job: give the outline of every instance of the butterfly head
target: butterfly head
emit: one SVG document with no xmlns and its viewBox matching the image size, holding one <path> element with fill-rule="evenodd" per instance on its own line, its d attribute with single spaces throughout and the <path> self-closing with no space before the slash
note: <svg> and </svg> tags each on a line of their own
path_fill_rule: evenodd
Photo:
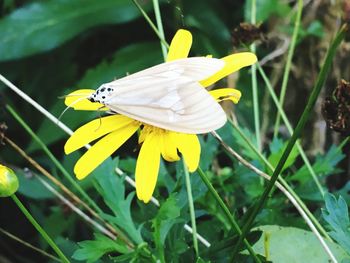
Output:
<svg viewBox="0 0 350 263">
<path fill-rule="evenodd" d="M 88 99 L 92 102 L 97 102 L 102 104 L 106 104 L 104 102 L 109 98 L 114 90 L 115 89 L 108 84 L 103 84 L 93 93 L 92 93 Z"/>
</svg>

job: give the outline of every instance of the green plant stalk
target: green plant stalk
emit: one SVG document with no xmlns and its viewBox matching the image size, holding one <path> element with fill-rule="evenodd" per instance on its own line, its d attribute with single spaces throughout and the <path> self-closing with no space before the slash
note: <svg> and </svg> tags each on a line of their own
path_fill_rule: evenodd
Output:
<svg viewBox="0 0 350 263">
<path fill-rule="evenodd" d="M 303 5 L 303 0 L 298 0 L 297 9 L 296 19 L 295 22 L 291 41 L 288 52 L 286 64 L 283 76 L 281 89 L 279 101 L 279 102 L 282 108 L 283 106 L 286 92 L 289 76 L 291 66 L 298 35 L 301 20 Z M 274 137 L 278 136 L 278 132 L 280 124 L 280 117 L 281 119 L 280 111 L 277 112 L 277 113 L 274 130 Z"/>
<path fill-rule="evenodd" d="M 62 173 L 64 176 L 76 189 L 85 199 L 93 208 L 101 214 L 103 212 L 102 211 L 97 205 L 87 194 L 75 181 L 72 177 L 56 158 L 54 156 L 51 152 L 43 142 L 33 131 L 12 107 L 6 104 L 6 108 L 11 114 L 20 124 L 28 133 L 38 144 L 52 161 L 56 166 Z"/>
<path fill-rule="evenodd" d="M 52 240 L 46 232 L 33 217 L 30 213 L 25 207 L 15 194 L 14 194 L 10 196 L 12 199 L 25 216 L 30 222 L 34 227 L 42 236 L 56 253 L 62 261 L 62 262 L 66 262 L 68 263 L 70 262 L 53 240 Z"/>
<path fill-rule="evenodd" d="M 252 89 L 253 103 L 254 123 L 256 139 L 256 143 L 259 150 L 261 149 L 261 145 L 260 126 L 260 120 L 259 105 L 258 94 L 257 79 L 256 64 L 251 65 L 251 73 Z M 251 11 L 251 23 L 254 24 L 256 23 L 256 0 L 252 0 Z M 256 53 L 256 47 L 254 43 L 253 43 L 250 48 L 253 53 Z"/>
<path fill-rule="evenodd" d="M 160 221 L 158 220 L 153 220 L 155 221 L 154 224 L 155 240 L 154 240 L 157 252 L 158 252 L 159 261 L 162 263 L 163 263 L 167 262 L 165 261 L 164 250 L 164 246 L 162 242 L 161 243 L 160 230 Z"/>
<path fill-rule="evenodd" d="M 197 259 L 199 256 L 198 244 L 197 235 L 196 220 L 192 192 L 190 178 L 189 172 L 186 164 L 184 158 L 182 158 L 183 166 L 185 177 L 186 188 L 187 192 L 189 207 L 191 222 L 192 230 L 193 242 L 194 248 L 196 255 Z"/>
<path fill-rule="evenodd" d="M 226 216 L 230 223 L 233 230 L 234 229 L 241 236 L 242 232 L 238 224 L 231 213 L 230 212 L 228 208 L 211 183 L 204 172 L 201 168 L 202 167 L 198 167 L 197 171 L 200 176 L 202 180 L 205 184 L 207 188 L 214 198 L 216 200 Z M 243 241 L 248 251 L 253 258 L 255 262 L 260 263 L 261 263 L 261 261 L 257 256 L 251 245 L 250 245 L 248 241 L 244 238 Z"/>
<path fill-rule="evenodd" d="M 295 192 L 284 179 L 284 178 L 280 176 L 279 175 L 278 180 L 288 191 L 296 200 L 300 206 L 308 216 L 310 219 L 326 239 L 332 242 L 332 240 L 325 229 L 323 227 L 311 212 L 305 204 L 299 197 Z M 258 150 L 251 142 L 238 126 L 235 124 L 230 120 L 229 121 L 235 129 L 247 144 L 267 167 L 268 168 L 270 173 L 273 173 L 274 169 L 275 169 L 262 153 L 261 154 Z"/>
<path fill-rule="evenodd" d="M 132 0 L 135 5 L 139 10 L 145 19 L 151 27 L 158 37 L 162 43 L 166 48 L 169 48 L 169 45 L 164 38 L 164 36 L 163 38 L 155 25 L 147 14 L 136 0 Z"/>
<path fill-rule="evenodd" d="M 158 31 L 159 35 L 161 39 L 165 39 L 163 27 L 160 10 L 159 5 L 159 4 L 158 0 L 153 0 L 153 5 L 156 19 Z M 167 56 L 167 46 L 160 40 L 161 47 L 164 60 L 166 60 Z"/>
<path fill-rule="evenodd" d="M 58 257 L 54 256 L 39 248 L 34 246 L 31 244 L 12 234 L 8 232 L 0 227 L 0 232 L 2 233 L 13 240 L 18 242 L 24 246 L 25 246 L 43 255 L 44 256 L 48 257 L 53 260 L 58 262 L 62 262 L 61 261 Z"/>
<path fill-rule="evenodd" d="M 258 65 L 258 69 L 267 87 L 276 106 L 281 115 L 282 119 L 291 135 L 294 131 L 283 109 L 280 104 L 271 84 L 265 73 L 260 65 Z M 297 141 L 296 144 L 298 150 L 302 158 L 312 177 L 316 185 L 322 196 L 324 195 L 324 191 L 320 182 L 319 182 L 318 178 L 309 161 L 299 141 Z"/>
<path fill-rule="evenodd" d="M 242 229 L 242 234 L 239 238 L 234 250 L 233 255 L 237 255 L 240 245 L 247 234 L 251 228 L 253 222 L 259 212 L 263 206 L 269 194 L 278 178 L 278 176 L 282 169 L 293 147 L 300 135 L 303 130 L 307 120 L 314 106 L 325 81 L 337 48 L 343 39 L 348 29 L 348 25 L 344 25 L 337 34 L 330 46 L 327 52 L 326 57 L 322 66 L 316 82 L 313 88 L 310 96 L 306 106 L 300 118 L 293 134 L 288 143 L 286 148 L 283 153 L 270 180 L 267 185 L 262 195 L 257 204 L 253 207 L 251 212 L 245 224 Z"/>
</svg>

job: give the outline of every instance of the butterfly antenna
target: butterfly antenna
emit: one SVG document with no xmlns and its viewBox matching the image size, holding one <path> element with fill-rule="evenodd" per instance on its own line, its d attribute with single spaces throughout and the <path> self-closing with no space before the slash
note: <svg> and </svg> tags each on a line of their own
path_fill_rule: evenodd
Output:
<svg viewBox="0 0 350 263">
<path fill-rule="evenodd" d="M 83 97 L 76 100 L 67 106 L 62 112 L 59 116 L 58 118 L 58 122 L 59 122 L 66 111 L 73 106 L 83 100 L 87 99 L 89 97 L 87 96 L 85 97 Z M 65 97 L 69 96 L 71 95 L 68 95 Z"/>
<path fill-rule="evenodd" d="M 102 120 L 101 109 L 102 109 L 106 106 L 101 106 L 101 107 L 97 109 L 97 110 L 99 117 L 99 125 L 97 129 L 96 128 L 95 133 L 102 125 Z"/>
</svg>

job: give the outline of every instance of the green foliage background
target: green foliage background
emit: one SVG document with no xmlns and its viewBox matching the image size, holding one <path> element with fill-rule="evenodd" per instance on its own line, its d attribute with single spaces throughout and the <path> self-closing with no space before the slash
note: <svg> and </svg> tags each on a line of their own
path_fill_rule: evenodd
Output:
<svg viewBox="0 0 350 263">
<path fill-rule="evenodd" d="M 238 238 L 224 214 L 203 183 L 197 173 L 191 175 L 198 230 L 212 245 L 209 249 L 200 244 L 200 259 L 195 257 L 191 236 L 182 226 L 190 221 L 186 190 L 181 163 L 162 163 L 155 193 L 161 204 L 160 210 L 152 204 L 146 205 L 136 200 L 133 188 L 114 172 L 116 165 L 132 177 L 134 173 L 137 153 L 135 147 L 137 140 L 136 136 L 79 184 L 102 210 L 101 217 L 122 231 L 136 247 L 129 249 L 122 240 L 113 241 L 93 228 L 62 203 L 32 175 L 38 172 L 5 143 L 0 146 L 0 162 L 13 168 L 17 173 L 20 183 L 18 194 L 34 216 L 48 232 L 72 262 L 152 262 L 161 257 L 167 262 L 230 262 L 231 252 Z M 72 0 L 29 1 L 5 0 L 0 2 L 0 73 L 57 117 L 64 109 L 63 96 L 78 88 L 96 88 L 101 84 L 159 63 L 163 61 L 159 40 L 131 0 L 82 1 Z M 340 262 L 350 262 L 350 245 L 348 208 L 349 196 L 348 146 L 337 147 L 344 137 L 324 129 L 320 132 L 313 126 L 321 122 L 319 105 L 301 141 L 323 188 L 343 195 L 338 199 L 328 193 L 324 200 L 301 159 L 297 150 L 293 151 L 283 169 L 287 181 L 323 226 L 327 228 L 334 242 L 327 241 Z M 191 31 L 194 41 L 190 56 L 212 55 L 220 57 L 247 49 L 244 45 L 234 48 L 230 32 L 242 22 L 249 20 L 252 0 L 240 1 L 221 0 L 193 1 L 169 0 L 160 3 L 166 38 L 169 42 L 178 28 L 185 28 Z M 247 237 L 264 262 L 328 262 L 327 257 L 317 240 L 293 206 L 277 189 L 254 221 L 256 228 Z M 342 0 L 333 5 L 323 3 L 316 8 L 309 3 L 305 7 L 287 92 L 286 111 L 293 125 L 297 122 L 321 64 L 324 46 L 333 35 L 335 25 L 318 14 L 322 11 L 330 15 L 335 7 L 341 19 Z M 4 105 L 11 105 L 49 148 L 67 171 L 72 174 L 74 164 L 84 151 L 67 156 L 63 152 L 63 146 L 68 137 L 65 133 L 7 87 L 0 83 L 1 103 L 0 120 L 8 126 L 6 134 L 71 190 L 77 192 L 34 140 L 7 111 Z M 241 225 L 244 224 L 246 212 L 261 195 L 265 185 L 264 181 L 229 155 L 211 135 L 200 137 L 202 149 L 200 165 Z M 295 19 L 294 1 L 257 0 L 257 21 L 261 26 L 263 38 L 257 41 L 257 56 L 261 59 L 280 47 L 281 39 L 290 39 Z M 260 76 L 258 80 L 260 111 L 262 118 L 263 154 L 274 167 L 277 163 L 289 138 L 282 125 L 278 138 L 272 136 L 276 110 Z M 45 242 L 34 230 L 9 199 L 0 199 L 0 227 L 39 247 L 52 253 Z M 238 123 L 246 137 L 255 145 L 250 69 L 240 71 L 232 83 L 244 93 L 241 100 L 234 110 Z M 270 174 L 269 169 L 233 126 L 228 124 L 218 131 L 226 143 L 260 169 Z M 0 257 L 13 262 L 50 262 L 47 258 L 0 234 Z M 73 129 L 99 115 L 95 113 L 70 110 L 60 119 Z M 348 77 L 348 66 L 343 64 L 345 55 L 340 53 L 327 83 L 326 94 L 332 91 L 340 77 Z M 275 68 L 283 68 L 287 56 L 283 55 L 267 63 L 264 67 L 278 93 L 282 73 Z M 145 11 L 154 19 L 152 1 L 139 1 Z M 237 262 L 253 262 L 243 246 Z M 231 85 L 231 79 L 220 82 L 219 87 Z M 316 134 L 325 138 L 322 142 L 313 140 Z M 230 112 L 233 106 L 224 104 Z"/>
</svg>

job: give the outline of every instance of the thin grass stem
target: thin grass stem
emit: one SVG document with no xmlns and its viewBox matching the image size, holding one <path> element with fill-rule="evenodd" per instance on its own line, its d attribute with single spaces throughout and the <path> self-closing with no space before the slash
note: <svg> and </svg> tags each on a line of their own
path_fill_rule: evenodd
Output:
<svg viewBox="0 0 350 263">
<path fill-rule="evenodd" d="M 186 187 L 188 199 L 189 208 L 191 221 L 192 230 L 193 242 L 195 252 L 197 259 L 199 256 L 198 241 L 196 237 L 197 233 L 196 221 L 194 205 L 192 193 L 192 189 L 191 185 L 190 176 L 187 166 L 184 160 L 184 158 L 182 158 L 184 172 L 185 178 Z"/>
<path fill-rule="evenodd" d="M 55 256 L 54 256 L 39 248 L 29 243 L 14 235 L 5 230 L 0 227 L 0 232 L 2 233 L 8 237 L 31 249 L 53 260 L 59 262 L 61 262 L 61 260 Z"/>
<path fill-rule="evenodd" d="M 153 6 L 155 14 L 155 16 L 157 24 L 158 31 L 160 39 L 164 39 L 163 40 L 165 39 L 163 26 L 160 9 L 158 0 L 153 0 Z M 164 60 L 165 62 L 167 55 L 167 47 L 165 43 L 161 40 L 160 40 L 161 48 Z"/>
<path fill-rule="evenodd" d="M 276 187 L 281 191 L 294 206 L 298 211 L 303 218 L 310 229 L 315 235 L 321 244 L 323 248 L 332 260 L 336 258 L 335 257 L 317 229 L 304 210 L 293 196 L 283 185 L 278 182 L 275 182 Z M 268 180 L 271 180 L 271 177 L 267 174 L 263 172 L 251 164 L 229 146 L 223 142 L 222 138 L 215 132 L 211 133 L 221 144 L 228 153 L 238 160 L 238 161 L 258 175 Z"/>
<path fill-rule="evenodd" d="M 279 175 L 291 151 L 304 128 L 306 123 L 318 97 L 323 86 L 332 63 L 333 58 L 337 49 L 337 48 L 344 38 L 345 34 L 348 30 L 348 26 L 344 25 L 337 34 L 330 46 L 328 50 L 323 64 L 320 71 L 305 108 L 299 120 L 294 132 L 292 136 L 288 142 L 287 146 L 282 155 L 271 178 L 258 202 L 253 206 L 249 216 L 245 224 L 242 229 L 242 234 L 239 239 L 236 245 L 234 250 L 233 255 L 237 255 L 240 245 L 247 234 L 250 230 L 253 223 L 260 210 L 261 210 L 265 203 L 269 194 L 278 178 L 278 174 Z"/>
<path fill-rule="evenodd" d="M 256 144 L 259 150 L 261 149 L 261 143 L 260 126 L 260 122 L 259 101 L 258 93 L 257 80 L 257 71 L 256 64 L 251 65 L 251 73 L 252 89 L 253 103 L 254 123 L 255 132 L 256 140 Z M 254 24 L 256 23 L 256 0 L 252 0 L 251 3 L 251 23 Z M 256 53 L 256 46 L 253 42 L 253 44 L 251 44 L 250 48 L 253 53 Z"/>
<path fill-rule="evenodd" d="M 240 237 L 242 233 L 242 232 L 238 224 L 228 208 L 222 199 L 209 180 L 204 172 L 201 168 L 202 167 L 198 167 L 197 171 L 203 181 L 207 187 L 207 188 L 211 194 L 217 202 L 222 210 L 229 221 L 233 230 L 235 230 Z M 243 241 L 248 251 L 253 258 L 256 263 L 261 262 L 261 261 L 256 254 L 252 247 L 246 239 L 244 237 Z"/>
<path fill-rule="evenodd" d="M 319 222 L 311 212 L 306 205 L 299 197 L 284 179 L 280 174 L 278 180 L 287 190 L 293 197 L 304 211 L 313 223 L 318 229 L 326 239 L 332 242 L 332 240 L 325 229 L 322 226 Z M 270 173 L 273 173 L 274 169 L 275 169 L 262 153 L 260 153 L 256 147 L 251 142 L 243 132 L 238 125 L 236 125 L 233 121 L 229 119 L 229 121 L 242 138 L 247 144 L 250 148 L 268 168 Z"/>
<path fill-rule="evenodd" d="M 278 99 L 269 80 L 261 66 L 258 63 L 257 67 L 259 72 L 263 79 L 278 110 L 281 116 L 283 121 L 287 128 L 288 132 L 292 135 L 294 131 L 283 109 L 279 103 Z M 322 196 L 324 195 L 324 191 L 320 182 L 305 153 L 299 141 L 297 141 L 296 144 L 298 150 L 303 160 L 319 191 Z"/>
<path fill-rule="evenodd" d="M 282 108 L 283 106 L 289 77 L 292 61 L 299 31 L 302 13 L 303 5 L 303 0 L 298 0 L 297 7 L 297 11 L 294 26 L 292 37 L 289 48 L 287 56 L 287 59 L 283 75 L 282 84 L 280 94 L 279 102 Z M 277 114 L 274 129 L 274 136 L 275 138 L 278 134 L 280 123 L 280 117 L 281 119 L 280 111 L 278 111 Z"/>
<path fill-rule="evenodd" d="M 63 262 L 67 263 L 71 262 L 68 259 L 56 244 L 50 237 L 46 232 L 34 218 L 31 214 L 25 207 L 15 194 L 11 196 L 12 199 L 26 217 L 34 227 L 41 235 L 50 246 L 56 253 L 62 261 Z"/>
<path fill-rule="evenodd" d="M 63 166 L 56 158 L 51 152 L 45 144 L 35 133 L 19 115 L 10 105 L 6 105 L 6 108 L 10 113 L 19 123 L 28 133 L 38 144 L 51 160 L 64 176 L 76 189 L 93 208 L 100 213 L 102 213 L 102 211 L 98 206 L 87 194 L 81 187 L 72 177 Z"/>
<path fill-rule="evenodd" d="M 156 26 L 152 21 L 145 11 L 143 9 L 139 3 L 135 0 L 132 0 L 135 5 L 139 10 L 145 19 L 156 34 L 162 43 L 162 44 L 168 48 L 169 48 L 169 44 L 166 41 L 162 36 L 158 30 Z"/>
</svg>

